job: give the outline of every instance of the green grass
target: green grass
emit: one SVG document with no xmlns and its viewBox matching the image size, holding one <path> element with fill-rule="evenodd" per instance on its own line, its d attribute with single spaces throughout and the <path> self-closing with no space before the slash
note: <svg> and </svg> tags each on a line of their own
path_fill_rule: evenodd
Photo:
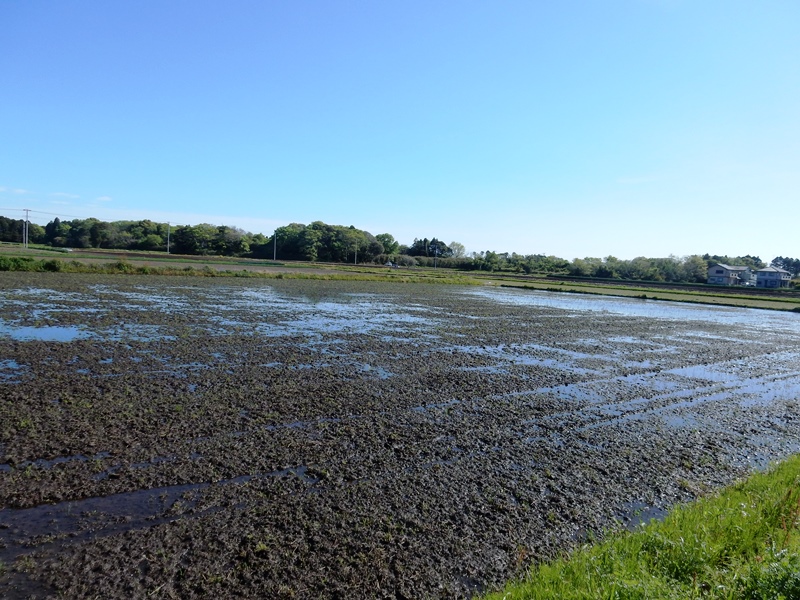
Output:
<svg viewBox="0 0 800 600">
<path fill-rule="evenodd" d="M 139 266 L 126 260 L 116 260 L 98 263 L 84 263 L 76 260 L 40 259 L 29 257 L 12 257 L 0 256 L 0 271 L 44 272 L 115 274 L 177 276 L 220 277 L 274 279 L 340 280 L 347 281 L 386 281 L 404 283 L 433 283 L 467 285 L 476 285 L 480 283 L 473 279 L 455 274 L 431 274 L 424 271 L 416 272 L 397 273 L 377 271 L 341 270 L 337 272 L 317 273 L 284 271 L 280 272 L 249 271 L 245 269 L 234 270 L 214 268 L 208 264 L 200 263 L 196 266 L 154 265 Z"/>
<path fill-rule="evenodd" d="M 680 599 L 695 598 L 772 600 L 800 598 L 800 456 L 796 456 L 774 467 L 766 473 L 759 473 L 714 495 L 674 509 L 663 521 L 651 523 L 634 532 L 610 534 L 603 542 L 583 546 L 564 558 L 532 567 L 525 581 L 509 584 L 504 590 L 485 597 L 492 600 L 547 599 L 575 600 L 580 599 Z"/>
</svg>

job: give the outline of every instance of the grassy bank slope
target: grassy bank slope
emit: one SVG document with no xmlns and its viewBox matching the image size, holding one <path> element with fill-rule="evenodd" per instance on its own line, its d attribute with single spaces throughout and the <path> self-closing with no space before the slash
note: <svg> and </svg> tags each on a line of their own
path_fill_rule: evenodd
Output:
<svg viewBox="0 0 800 600">
<path fill-rule="evenodd" d="M 189 264 L 178 260 L 136 264 L 127 260 L 78 260 L 48 259 L 14 256 L 0 256 L 0 272 L 46 272 L 177 276 L 297 279 L 407 282 L 437 283 L 467 285 L 478 285 L 478 281 L 456 272 L 447 272 L 443 270 L 390 270 L 378 267 L 359 267 L 312 265 L 312 268 L 302 267 L 295 268 L 282 264 L 277 269 L 267 265 L 250 264 L 238 265 L 208 261 Z"/>
<path fill-rule="evenodd" d="M 675 509 L 662 522 L 654 522 L 632 533 L 612 535 L 602 543 L 584 546 L 564 559 L 533 567 L 526 581 L 511 584 L 503 591 L 487 596 L 488 599 L 667 599 L 706 598 L 729 599 L 800 599 L 800 457 L 793 457 L 765 473 L 760 473 L 715 495 Z"/>
</svg>

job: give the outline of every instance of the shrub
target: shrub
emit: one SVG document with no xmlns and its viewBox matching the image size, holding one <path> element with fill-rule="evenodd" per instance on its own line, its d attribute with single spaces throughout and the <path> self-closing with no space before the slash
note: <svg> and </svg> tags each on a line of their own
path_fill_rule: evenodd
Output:
<svg viewBox="0 0 800 600">
<path fill-rule="evenodd" d="M 51 259 L 43 262 L 42 266 L 43 270 L 53 272 L 60 272 L 64 270 L 64 263 L 60 260 L 55 259 Z"/>
<path fill-rule="evenodd" d="M 32 271 L 37 270 L 41 263 L 41 261 L 37 261 L 31 258 L 23 257 L 0 257 L 0 271 Z"/>
<path fill-rule="evenodd" d="M 109 265 L 110 272 L 130 273 L 134 271 L 134 266 L 130 263 L 124 260 L 120 260 Z"/>
</svg>

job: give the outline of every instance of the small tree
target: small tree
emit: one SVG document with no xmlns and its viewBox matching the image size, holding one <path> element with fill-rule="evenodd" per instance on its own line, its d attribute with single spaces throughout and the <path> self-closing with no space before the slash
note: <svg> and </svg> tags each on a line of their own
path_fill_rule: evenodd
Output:
<svg viewBox="0 0 800 600">
<path fill-rule="evenodd" d="M 453 241 L 449 244 L 449 248 L 451 252 L 451 256 L 454 258 L 462 258 L 466 256 L 466 250 L 464 245 L 455 241 Z"/>
</svg>

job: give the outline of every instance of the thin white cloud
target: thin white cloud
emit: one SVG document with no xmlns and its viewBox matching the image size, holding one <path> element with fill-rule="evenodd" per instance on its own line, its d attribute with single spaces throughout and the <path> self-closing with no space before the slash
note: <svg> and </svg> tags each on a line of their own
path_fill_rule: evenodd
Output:
<svg viewBox="0 0 800 600">
<path fill-rule="evenodd" d="M 112 201 L 112 197 L 105 195 L 96 198 L 96 201 L 104 202 L 108 202 Z"/>
<path fill-rule="evenodd" d="M 11 190 L 11 192 L 15 194 L 20 194 L 20 195 L 32 193 L 30 191 L 23 189 L 19 188 L 16 188 Z"/>
<path fill-rule="evenodd" d="M 72 199 L 76 199 L 80 197 L 79 195 L 61 192 L 54 192 L 56 193 L 51 193 L 50 196 L 67 198 Z"/>
</svg>

